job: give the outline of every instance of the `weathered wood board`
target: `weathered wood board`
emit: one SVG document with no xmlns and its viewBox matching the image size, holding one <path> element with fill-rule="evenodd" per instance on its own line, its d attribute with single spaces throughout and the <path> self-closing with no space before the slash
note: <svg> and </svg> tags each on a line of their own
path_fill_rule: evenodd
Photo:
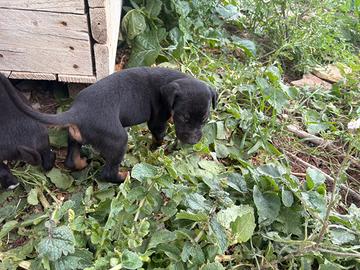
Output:
<svg viewBox="0 0 360 270">
<path fill-rule="evenodd" d="M 24 71 L 38 73 L 59 73 L 83 75 L 93 75 L 91 52 L 91 47 L 86 15 L 68 14 L 63 14 L 38 11 L 5 9 L 0 9 L 0 70 Z"/>
<path fill-rule="evenodd" d="M 6 71 L 0 70 L 0 73 L 6 76 L 6 77 L 10 77 L 9 76 L 11 73 L 11 71 Z"/>
<path fill-rule="evenodd" d="M 23 79 L 42 80 L 56 80 L 57 78 L 55 74 L 47 73 L 40 73 L 22 72 L 18 72 L 14 71 L 9 74 L 9 78 L 14 79 Z"/>
<path fill-rule="evenodd" d="M 96 61 L 96 74 L 98 80 L 114 72 L 117 44 L 114 40 L 118 40 L 122 4 L 122 0 L 88 0 L 90 13 L 91 29 L 93 38 L 98 42 L 94 46 L 94 54 Z"/>
<path fill-rule="evenodd" d="M 122 0 L 0 0 L 0 72 L 5 73 L 12 78 L 27 79 L 40 79 L 92 83 L 114 72 L 117 44 L 119 32 Z"/>
<path fill-rule="evenodd" d="M 84 0 L 0 0 L 0 8 L 15 9 L 33 10 L 42 11 L 49 11 L 63 13 L 70 13 L 85 14 L 85 5 Z"/>
</svg>

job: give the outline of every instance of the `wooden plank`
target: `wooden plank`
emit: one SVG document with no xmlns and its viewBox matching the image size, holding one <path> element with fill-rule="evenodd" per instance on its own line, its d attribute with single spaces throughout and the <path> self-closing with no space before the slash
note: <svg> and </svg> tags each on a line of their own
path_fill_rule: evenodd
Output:
<svg viewBox="0 0 360 270">
<path fill-rule="evenodd" d="M 0 0 L 0 8 L 15 9 L 31 10 L 56 12 L 63 13 L 70 13 L 85 14 L 85 5 L 84 0 L 60 0 L 62 1 L 56 0 Z"/>
<path fill-rule="evenodd" d="M 41 73 L 48 73 L 76 75 L 93 75 L 93 67 L 91 55 L 91 48 L 87 22 L 87 15 L 65 14 L 23 10 L 9 10 L 0 8 L 0 56 L 0 69 L 7 70 Z"/>
<path fill-rule="evenodd" d="M 21 79 L 40 80 L 56 80 L 57 78 L 55 74 L 47 73 L 39 73 L 25 72 L 13 71 L 10 76 L 9 78 L 14 79 Z"/>
<path fill-rule="evenodd" d="M 98 8 L 105 7 L 105 2 L 108 1 L 121 1 L 119 0 L 88 0 L 88 6 L 91 8 Z"/>
<path fill-rule="evenodd" d="M 109 62 L 109 49 L 107 44 L 99 44 L 95 43 L 94 46 L 95 63 L 96 67 L 96 79 L 99 80 L 107 76 L 112 73 L 110 69 Z"/>
<path fill-rule="evenodd" d="M 122 0 L 107 1 L 87 0 L 90 8 L 90 16 L 92 35 L 97 44 L 94 44 L 94 50 L 96 73 L 97 80 L 101 79 L 114 72 L 115 68 L 115 63 L 118 39 L 119 37 L 120 17 L 121 17 Z M 102 6 L 104 2 L 104 8 L 93 8 L 96 6 Z"/>
<path fill-rule="evenodd" d="M 85 76 L 67 75 L 59 74 L 58 77 L 58 81 L 65 82 L 82 83 L 95 83 L 96 81 L 96 77 L 94 76 Z"/>
<path fill-rule="evenodd" d="M 108 30 L 108 42 L 107 42 L 109 46 L 109 74 L 113 73 L 115 69 L 115 64 L 117 48 L 119 36 L 120 21 L 121 17 L 122 4 L 123 0 L 116 0 L 114 1 L 108 1 L 109 6 L 108 7 L 109 12 L 110 16 L 106 17 L 108 18 L 107 26 Z"/>
<path fill-rule="evenodd" d="M 107 41 L 107 24 L 106 13 L 105 8 L 90 8 L 89 11 L 90 15 L 90 19 L 91 29 L 92 36 L 97 43 L 105 44 Z"/>
<path fill-rule="evenodd" d="M 11 73 L 11 71 L 0 70 L 0 73 L 6 76 L 7 77 L 9 77 Z"/>
</svg>

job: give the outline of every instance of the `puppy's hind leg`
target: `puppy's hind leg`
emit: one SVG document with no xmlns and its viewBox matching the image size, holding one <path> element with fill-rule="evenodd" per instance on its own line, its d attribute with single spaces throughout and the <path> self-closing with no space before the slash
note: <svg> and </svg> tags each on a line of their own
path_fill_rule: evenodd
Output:
<svg viewBox="0 0 360 270">
<path fill-rule="evenodd" d="M 0 183 L 3 188 L 8 189 L 15 189 L 19 184 L 18 180 L 11 174 L 10 170 L 7 165 L 6 165 L 2 162 L 0 162 Z"/>
<path fill-rule="evenodd" d="M 127 173 L 119 173 L 119 167 L 125 155 L 127 147 L 128 137 L 126 132 L 124 128 L 120 126 L 120 130 L 118 130 L 116 135 L 112 134 L 104 139 L 101 144 L 99 148 L 101 154 L 105 160 L 105 164 L 101 174 L 102 179 L 109 182 L 118 183 L 122 183 L 125 179 Z"/>
<path fill-rule="evenodd" d="M 68 138 L 68 146 L 66 159 L 64 163 L 65 167 L 71 170 L 81 170 L 87 166 L 87 162 L 85 158 L 82 158 L 80 154 L 80 150 L 82 145 L 72 137 L 72 136 L 69 131 Z"/>
</svg>

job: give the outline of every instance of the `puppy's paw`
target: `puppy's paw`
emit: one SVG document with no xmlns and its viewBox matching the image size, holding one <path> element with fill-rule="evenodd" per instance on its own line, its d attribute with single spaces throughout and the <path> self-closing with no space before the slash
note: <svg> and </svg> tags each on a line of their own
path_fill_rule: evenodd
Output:
<svg viewBox="0 0 360 270">
<path fill-rule="evenodd" d="M 120 183 L 124 182 L 124 181 L 127 177 L 129 174 L 129 172 L 128 171 L 120 172 L 119 170 L 118 175 L 118 179 Z"/>
<path fill-rule="evenodd" d="M 79 157 L 78 159 L 74 160 L 75 169 L 77 170 L 81 170 L 88 166 L 87 159 L 85 158 L 81 158 Z"/>
<path fill-rule="evenodd" d="M 163 138 L 162 140 L 157 140 L 153 138 L 152 142 L 150 146 L 150 150 L 153 151 L 154 151 L 161 146 L 164 142 Z"/>
<path fill-rule="evenodd" d="M 8 190 L 13 190 L 20 185 L 18 184 L 20 183 L 17 183 L 13 184 L 7 187 Z"/>
</svg>

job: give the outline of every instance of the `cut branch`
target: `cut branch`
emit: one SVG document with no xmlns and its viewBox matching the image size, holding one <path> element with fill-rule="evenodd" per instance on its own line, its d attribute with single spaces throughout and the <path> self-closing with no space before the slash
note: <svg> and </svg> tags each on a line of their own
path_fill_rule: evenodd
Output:
<svg viewBox="0 0 360 270">
<path fill-rule="evenodd" d="M 288 125 L 287 127 L 288 131 L 289 131 L 297 136 L 297 137 L 302 138 L 317 145 L 321 147 L 323 147 L 332 152 L 335 153 L 343 158 L 345 157 L 343 153 L 336 147 L 332 141 L 321 138 L 306 132 L 293 125 Z M 360 161 L 359 161 L 353 157 L 350 157 L 351 164 L 356 167 L 360 169 Z"/>
<path fill-rule="evenodd" d="M 335 180 L 335 179 L 321 170 L 315 166 L 301 159 L 295 155 L 287 151 L 285 151 L 287 156 L 289 156 L 298 162 L 307 167 L 309 167 L 320 171 L 324 174 L 325 178 L 333 184 L 334 184 Z M 342 190 L 349 194 L 358 200 L 360 200 L 360 194 L 351 189 L 345 185 L 344 184 L 340 184 L 339 186 L 341 190 Z"/>
</svg>

